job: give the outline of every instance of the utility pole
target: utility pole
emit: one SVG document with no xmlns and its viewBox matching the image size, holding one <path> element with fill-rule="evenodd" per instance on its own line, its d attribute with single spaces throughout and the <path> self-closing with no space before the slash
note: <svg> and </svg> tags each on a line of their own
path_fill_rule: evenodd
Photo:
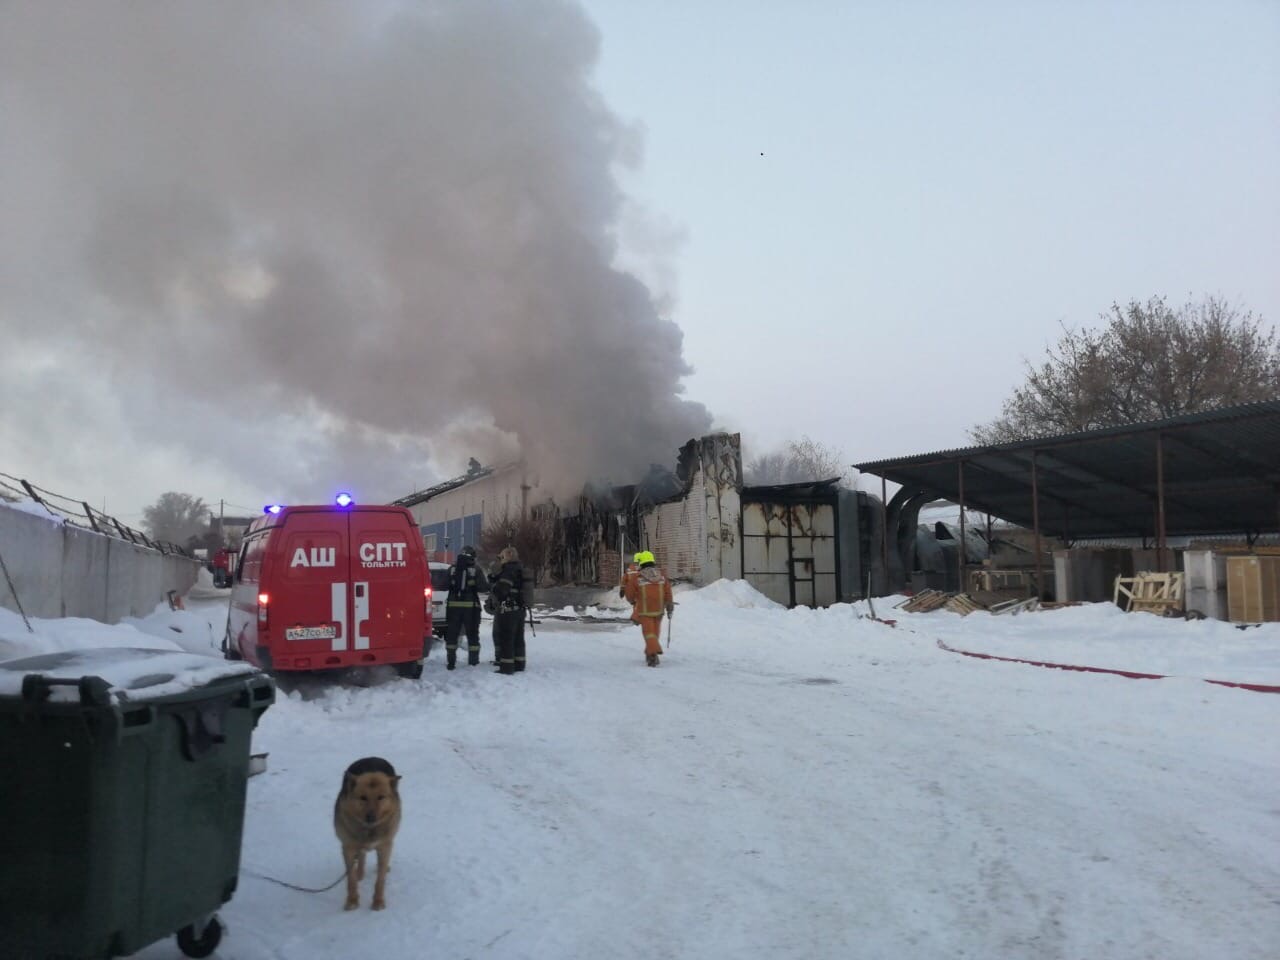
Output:
<svg viewBox="0 0 1280 960">
<path fill-rule="evenodd" d="M 617 514 L 617 520 L 619 535 L 619 578 L 620 582 L 625 581 L 626 570 L 627 566 L 625 558 L 625 542 L 626 538 L 625 517 L 624 513 Z"/>
</svg>

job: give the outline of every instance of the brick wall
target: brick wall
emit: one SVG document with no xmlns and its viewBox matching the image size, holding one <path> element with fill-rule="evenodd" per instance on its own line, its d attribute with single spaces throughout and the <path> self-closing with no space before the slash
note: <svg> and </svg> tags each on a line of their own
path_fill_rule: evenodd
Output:
<svg viewBox="0 0 1280 960">
<path fill-rule="evenodd" d="M 701 583 L 704 564 L 705 522 L 703 479 L 700 471 L 685 498 L 677 502 L 660 504 L 642 518 L 645 548 L 653 552 L 658 562 L 671 578 Z"/>
</svg>

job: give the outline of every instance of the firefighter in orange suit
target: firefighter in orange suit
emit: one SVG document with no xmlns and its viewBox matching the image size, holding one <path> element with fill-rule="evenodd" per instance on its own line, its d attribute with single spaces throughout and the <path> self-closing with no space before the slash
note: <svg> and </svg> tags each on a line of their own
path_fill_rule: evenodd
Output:
<svg viewBox="0 0 1280 960">
<path fill-rule="evenodd" d="M 633 590 L 635 581 L 638 576 L 639 570 L 639 559 L 642 554 L 638 552 L 633 556 L 633 562 L 628 564 L 623 574 L 623 580 L 620 586 L 619 595 L 625 598 L 630 596 L 629 590 Z"/>
<path fill-rule="evenodd" d="M 634 555 L 638 570 L 634 578 L 629 577 L 624 584 L 627 600 L 633 604 L 632 620 L 641 626 L 645 641 L 645 653 L 647 666 L 657 667 L 662 650 L 659 641 L 664 613 L 670 615 L 674 608 L 671 584 L 664 571 L 657 565 L 653 554 L 647 550 Z"/>
</svg>

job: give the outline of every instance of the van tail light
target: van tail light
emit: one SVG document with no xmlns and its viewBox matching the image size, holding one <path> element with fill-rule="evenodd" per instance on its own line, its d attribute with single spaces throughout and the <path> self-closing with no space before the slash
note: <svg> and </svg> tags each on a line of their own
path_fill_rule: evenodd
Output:
<svg viewBox="0 0 1280 960">
<path fill-rule="evenodd" d="M 259 624 L 266 624 L 268 619 L 268 613 L 269 595 L 266 593 L 259 593 L 257 598 L 258 606 L 257 611 Z"/>
<path fill-rule="evenodd" d="M 424 609 L 428 619 L 431 615 L 432 588 L 429 584 L 424 587 Z"/>
</svg>

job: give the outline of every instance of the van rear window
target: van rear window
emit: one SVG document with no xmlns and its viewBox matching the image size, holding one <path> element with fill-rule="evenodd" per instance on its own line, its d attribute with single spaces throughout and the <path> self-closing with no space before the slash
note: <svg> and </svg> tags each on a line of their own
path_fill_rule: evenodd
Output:
<svg viewBox="0 0 1280 960">
<path fill-rule="evenodd" d="M 447 591 L 449 588 L 449 573 L 448 569 L 431 568 L 430 572 L 431 580 L 431 584 L 433 591 Z"/>
</svg>

